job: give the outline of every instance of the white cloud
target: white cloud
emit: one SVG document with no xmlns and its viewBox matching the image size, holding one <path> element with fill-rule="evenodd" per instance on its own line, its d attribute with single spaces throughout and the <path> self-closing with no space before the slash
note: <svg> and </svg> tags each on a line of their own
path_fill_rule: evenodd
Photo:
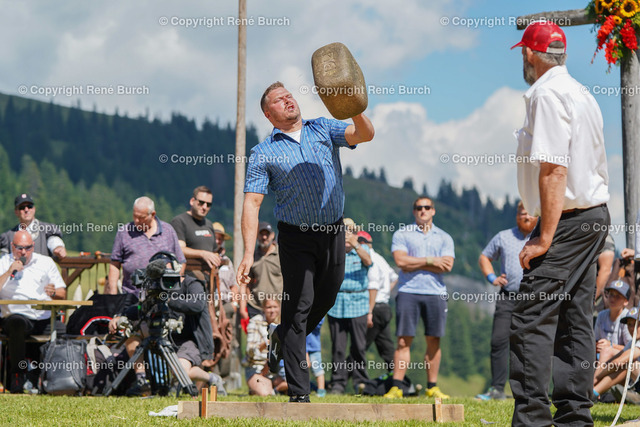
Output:
<svg viewBox="0 0 640 427">
<path fill-rule="evenodd" d="M 0 91 L 15 94 L 19 85 L 144 85 L 150 88 L 149 96 L 57 96 L 53 102 L 74 106 L 79 99 L 86 109 L 96 105 L 98 110 L 111 113 L 117 109 L 135 116 L 149 109 L 152 114 L 166 119 L 176 110 L 201 122 L 204 117 L 235 123 L 237 53 L 237 27 L 228 23 L 227 18 L 237 16 L 237 2 L 179 2 L 162 1 L 112 2 L 107 6 L 78 1 L 53 6 L 43 0 L 30 2 L 3 2 L 3 13 L 0 17 L 0 37 L 11 42 L 0 45 L 0 54 L 11 66 L 5 67 L 0 78 Z M 383 0 L 326 1 L 312 3 L 280 0 L 267 2 L 248 2 L 248 16 L 255 19 L 256 24 L 248 27 L 247 66 L 247 121 L 263 127 L 258 102 L 263 89 L 272 81 L 281 80 L 288 86 L 308 85 L 312 83 L 310 60 L 312 51 L 325 44 L 339 40 L 349 46 L 364 70 L 368 80 L 382 82 L 390 77 L 397 78 L 406 64 L 420 60 L 435 51 L 469 48 L 476 43 L 473 32 L 464 28 L 442 27 L 438 19 L 451 11 L 464 9 L 460 2 L 446 1 L 436 3 L 408 0 L 399 5 Z M 204 18 L 219 19 L 207 28 L 207 21 L 201 20 L 197 29 L 173 25 L 174 18 Z M 258 26 L 259 17 L 287 18 L 285 26 Z M 300 100 L 307 113 L 322 111 L 316 101 Z M 31 97 L 48 101 L 43 95 L 27 94 Z M 158 21 L 165 16 L 170 22 L 163 26 Z"/>
<path fill-rule="evenodd" d="M 516 152 L 516 143 L 512 132 L 521 125 L 524 115 L 524 106 L 521 92 L 508 88 L 501 88 L 489 97 L 485 104 L 463 119 L 441 123 L 435 123 L 428 119 L 427 110 L 420 104 L 410 103 L 379 104 L 372 111 L 371 118 L 376 130 L 376 136 L 372 142 L 363 145 L 353 152 L 343 154 L 343 164 L 352 166 L 357 175 L 365 167 L 376 170 L 384 167 L 388 181 L 393 185 L 399 186 L 408 177 L 413 178 L 416 190 L 420 190 L 423 183 L 427 183 L 428 190 L 432 193 L 436 192 L 442 179 L 454 182 L 459 188 L 476 186 L 482 194 L 491 196 L 494 201 L 503 202 L 506 194 L 517 196 L 516 165 L 509 161 L 509 156 Z"/>
</svg>

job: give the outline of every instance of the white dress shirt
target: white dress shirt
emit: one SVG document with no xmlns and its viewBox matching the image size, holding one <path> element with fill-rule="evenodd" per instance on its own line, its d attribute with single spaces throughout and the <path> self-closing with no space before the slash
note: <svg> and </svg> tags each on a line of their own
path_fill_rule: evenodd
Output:
<svg viewBox="0 0 640 427">
<path fill-rule="evenodd" d="M 53 260 L 49 257 L 34 253 L 33 252 L 32 257 L 23 270 L 17 273 L 14 278 L 9 277 L 0 291 L 0 299 L 11 300 L 52 300 L 45 292 L 46 284 L 53 284 L 56 289 L 66 287 L 64 282 Z M 30 305 L 20 304 L 0 305 L 3 318 L 7 317 L 12 314 L 19 314 L 33 320 L 41 320 L 50 318 L 50 310 L 34 310 Z M 0 274 L 7 272 L 14 260 L 13 254 L 7 254 L 0 259 Z"/>
<path fill-rule="evenodd" d="M 563 210 L 587 208 L 605 203 L 609 200 L 607 164 L 603 132 L 603 121 L 600 109 L 596 101 L 586 88 L 570 76 L 565 66 L 555 66 L 542 75 L 525 94 L 526 114 L 524 125 L 516 134 L 518 142 L 517 156 L 518 180 L 519 191 L 526 210 L 533 216 L 541 215 L 541 205 L 538 179 L 541 163 L 551 163 L 567 167 L 567 182 Z"/>
</svg>

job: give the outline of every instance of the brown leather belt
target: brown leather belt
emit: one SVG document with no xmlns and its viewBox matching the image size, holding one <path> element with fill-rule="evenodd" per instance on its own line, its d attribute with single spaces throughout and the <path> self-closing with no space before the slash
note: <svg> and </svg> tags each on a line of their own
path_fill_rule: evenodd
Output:
<svg viewBox="0 0 640 427">
<path fill-rule="evenodd" d="M 603 203 L 598 205 L 586 208 L 576 208 L 565 210 L 562 211 L 562 214 L 565 214 L 574 212 L 579 211 L 583 211 L 594 208 L 599 207 L 606 206 L 606 203 Z"/>
</svg>

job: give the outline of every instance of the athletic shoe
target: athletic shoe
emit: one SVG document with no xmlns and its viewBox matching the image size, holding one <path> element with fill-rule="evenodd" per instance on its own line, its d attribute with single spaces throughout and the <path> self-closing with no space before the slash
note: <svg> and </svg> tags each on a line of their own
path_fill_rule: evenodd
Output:
<svg viewBox="0 0 640 427">
<path fill-rule="evenodd" d="M 635 404 L 636 405 L 640 405 L 640 394 L 639 394 L 633 390 L 628 389 L 625 399 L 625 403 Z M 610 390 L 618 403 L 622 400 L 622 396 L 624 389 L 623 385 L 618 384 L 613 386 Z"/>
<path fill-rule="evenodd" d="M 292 403 L 310 403 L 309 395 L 307 394 L 303 395 L 294 395 L 290 396 L 289 402 Z"/>
<path fill-rule="evenodd" d="M 384 398 L 391 399 L 399 399 L 403 398 L 403 391 L 399 388 L 397 386 L 393 386 L 387 393 L 383 395 Z"/>
<path fill-rule="evenodd" d="M 427 397 L 432 398 L 449 399 L 450 397 L 451 396 L 445 394 L 440 390 L 438 386 L 436 386 L 431 388 L 427 389 L 426 394 Z"/>
<path fill-rule="evenodd" d="M 276 331 L 277 325 L 272 323 L 268 325 L 268 337 L 269 341 L 268 352 L 268 363 L 269 369 L 272 374 L 276 374 L 279 372 L 280 366 L 279 362 L 282 358 L 282 346 L 278 335 Z"/>
<path fill-rule="evenodd" d="M 485 401 L 492 400 L 505 400 L 506 396 L 504 392 L 499 390 L 492 386 L 488 389 L 486 393 L 482 394 L 475 395 L 476 399 L 477 399 Z"/>
<path fill-rule="evenodd" d="M 322 398 L 326 396 L 326 390 L 324 389 L 318 389 L 316 393 L 317 393 L 317 397 Z"/>
<path fill-rule="evenodd" d="M 221 377 L 217 374 L 213 373 L 209 373 L 209 385 L 212 386 L 216 386 L 217 388 L 217 394 L 221 396 L 227 396 L 227 393 L 224 387 L 224 382 Z"/>
</svg>

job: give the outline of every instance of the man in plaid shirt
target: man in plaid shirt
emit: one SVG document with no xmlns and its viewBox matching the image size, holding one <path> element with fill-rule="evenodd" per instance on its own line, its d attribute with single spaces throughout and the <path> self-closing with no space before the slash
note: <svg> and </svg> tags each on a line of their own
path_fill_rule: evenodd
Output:
<svg viewBox="0 0 640 427">
<path fill-rule="evenodd" d="M 345 276 L 334 305 L 328 313 L 328 321 L 330 329 L 332 344 L 332 375 L 330 388 L 332 394 L 342 394 L 345 390 L 349 372 L 353 375 L 354 389 L 368 379 L 366 364 L 366 343 L 367 321 L 370 305 L 369 306 L 368 271 L 372 264 L 369 247 L 358 243 L 354 221 L 346 217 L 344 221 L 345 227 L 345 249 L 346 253 L 345 266 Z M 351 337 L 350 360 L 347 364 L 346 355 L 347 335 Z"/>
</svg>

